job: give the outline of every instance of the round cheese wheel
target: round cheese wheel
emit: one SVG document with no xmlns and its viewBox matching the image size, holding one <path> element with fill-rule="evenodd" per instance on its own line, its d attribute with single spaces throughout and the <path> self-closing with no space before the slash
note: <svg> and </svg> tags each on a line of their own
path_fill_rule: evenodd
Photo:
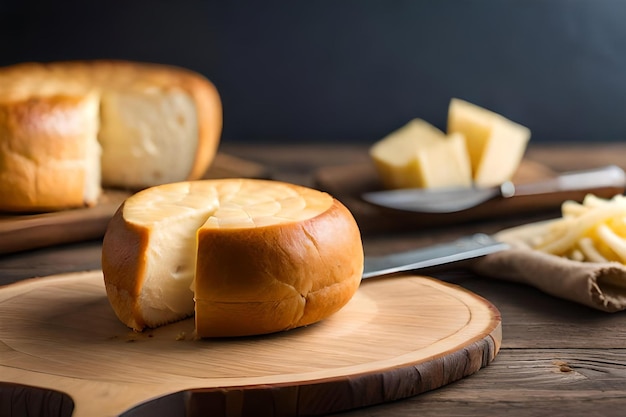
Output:
<svg viewBox="0 0 626 417">
<path fill-rule="evenodd" d="M 345 206 L 328 194 L 313 189 L 277 181 L 244 179 L 226 179 L 181 182 L 157 186 L 138 192 L 123 203 L 109 224 L 103 242 L 102 265 L 107 293 L 112 307 L 121 321 L 137 331 L 166 324 L 195 315 L 197 337 L 222 337 L 264 334 L 286 330 L 315 323 L 336 312 L 350 300 L 360 285 L 363 268 L 363 248 L 359 229 L 352 215 Z"/>
<path fill-rule="evenodd" d="M 201 178 L 214 158 L 222 130 L 222 109 L 219 94 L 211 82 L 195 72 L 171 66 L 121 61 L 75 61 L 77 62 L 27 63 L 0 68 L 0 211 L 46 211 L 95 204 L 103 186 L 136 190 L 164 183 Z"/>
</svg>

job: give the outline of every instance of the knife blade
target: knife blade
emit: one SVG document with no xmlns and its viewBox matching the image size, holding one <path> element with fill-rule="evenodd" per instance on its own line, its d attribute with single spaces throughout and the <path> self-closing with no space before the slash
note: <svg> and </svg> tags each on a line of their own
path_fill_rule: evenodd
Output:
<svg viewBox="0 0 626 417">
<path fill-rule="evenodd" d="M 461 238 L 451 242 L 443 243 L 419 249 L 382 256 L 367 256 L 364 261 L 364 270 L 361 278 L 365 279 L 395 273 L 415 270 L 467 260 L 508 249 L 509 245 L 503 242 L 498 241 L 486 234 L 478 233 L 473 235 Z"/>
<path fill-rule="evenodd" d="M 615 165 L 610 165 L 594 169 L 566 172 L 547 180 L 529 183 L 515 184 L 509 181 L 494 187 L 457 187 L 424 189 L 420 188 L 377 191 L 362 193 L 362 198 L 366 201 L 379 206 L 408 211 L 427 213 L 451 213 L 468 209 L 474 207 L 494 198 L 508 198 L 516 196 L 542 195 L 575 191 L 590 191 L 602 188 L 614 188 L 616 193 L 623 192 L 626 185 L 626 174 L 621 168 Z"/>
</svg>

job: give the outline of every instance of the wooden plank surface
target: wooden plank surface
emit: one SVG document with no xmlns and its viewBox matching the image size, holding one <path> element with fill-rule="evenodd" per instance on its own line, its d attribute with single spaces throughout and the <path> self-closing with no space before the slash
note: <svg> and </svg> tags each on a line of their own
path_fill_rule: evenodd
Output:
<svg viewBox="0 0 626 417">
<path fill-rule="evenodd" d="M 84 208 L 37 214 L 14 215 L 8 214 L 0 214 L 0 254 L 13 253 L 26 250 L 73 242 L 79 242 L 102 237 L 110 219 L 124 199 L 132 194 L 128 191 L 105 189 L 97 205 L 91 208 Z M 270 172 L 260 164 L 242 159 L 228 154 L 218 153 L 212 165 L 205 174 L 203 178 L 227 178 L 232 177 L 255 178 L 268 178 Z"/>
<path fill-rule="evenodd" d="M 119 322 L 108 304 L 100 270 L 25 281 L 0 288 L 0 315 L 3 319 L 0 329 L 0 374 L 4 382 L 54 389 L 69 395 L 75 403 L 74 417 L 119 415 L 145 401 L 186 390 L 186 415 L 321 415 L 410 397 L 448 384 L 473 374 L 494 360 L 501 344 L 501 324 L 499 312 L 488 301 L 460 287 L 422 276 L 398 276 L 364 281 L 356 295 L 345 308 L 321 323 L 287 332 L 253 338 L 193 340 L 193 318 L 142 333 L 134 333 Z M 127 415 L 153 415 L 149 410 L 142 414 L 141 407 Z"/>
<path fill-rule="evenodd" d="M 453 389 L 447 388 L 425 393 L 411 400 L 370 407 L 366 410 L 354 411 L 330 415 L 338 417 L 403 417 L 412 416 L 429 417 L 452 416 L 516 416 L 525 417 L 548 416 L 589 416 L 616 417 L 623 416 L 626 393 L 623 388 L 626 377 L 624 366 L 626 359 L 626 350 L 608 351 L 604 353 L 586 349 L 574 349 L 564 352 L 554 349 L 505 349 L 500 352 L 496 361 L 479 373 L 455 383 Z"/>
</svg>

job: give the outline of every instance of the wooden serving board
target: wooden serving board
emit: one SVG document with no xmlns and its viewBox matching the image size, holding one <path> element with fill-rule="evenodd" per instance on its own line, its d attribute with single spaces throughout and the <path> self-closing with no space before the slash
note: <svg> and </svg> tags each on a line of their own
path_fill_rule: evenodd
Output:
<svg viewBox="0 0 626 417">
<path fill-rule="evenodd" d="M 453 213 L 419 213 L 380 207 L 363 200 L 360 196 L 365 192 L 384 189 L 372 162 L 365 162 L 360 164 L 322 167 L 313 175 L 316 187 L 330 193 L 340 200 L 351 210 L 363 233 L 371 233 L 401 231 L 445 226 L 498 217 L 546 212 L 558 214 L 563 201 L 570 199 L 580 202 L 589 191 L 575 191 L 549 194 L 538 196 L 516 196 L 511 198 L 491 200 L 473 208 Z M 545 165 L 526 159 L 521 162 L 512 182 L 519 184 L 544 180 L 554 177 L 557 173 Z M 625 190 L 612 187 L 589 190 L 600 197 L 611 197 Z"/>
<path fill-rule="evenodd" d="M 54 245 L 102 238 L 110 219 L 124 199 L 132 194 L 127 191 L 105 189 L 97 205 L 91 208 L 84 208 L 37 214 L 14 215 L 6 214 L 0 214 L 0 254 L 4 254 Z M 269 174 L 264 166 L 232 156 L 218 153 L 204 178 L 226 178 L 230 177 L 251 178 L 268 178 Z"/>
<path fill-rule="evenodd" d="M 123 416 L 152 416 L 158 410 L 169 409 L 168 415 L 195 416 L 203 415 L 220 416 L 321 415 L 401 399 L 440 387 L 474 373 L 494 360 L 501 345 L 501 318 L 496 308 L 484 299 L 462 288 L 427 277 L 408 275 L 366 280 L 348 305 L 325 321 L 306 327 L 266 336 L 228 339 L 193 340 L 193 318 L 143 333 L 134 333 L 117 320 L 106 298 L 101 270 L 30 280 L 0 288 L 0 400 L 19 402 L 25 386 L 56 390 L 70 396 L 74 402 L 74 417 Z M 49 394 L 67 409 L 71 403 Z M 34 404 L 43 410 L 46 404 Z"/>
</svg>

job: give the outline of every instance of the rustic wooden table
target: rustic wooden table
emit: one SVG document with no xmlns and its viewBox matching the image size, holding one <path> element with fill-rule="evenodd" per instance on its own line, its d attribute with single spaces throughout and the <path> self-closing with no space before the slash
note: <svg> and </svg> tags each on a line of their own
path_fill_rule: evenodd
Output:
<svg viewBox="0 0 626 417">
<path fill-rule="evenodd" d="M 623 415 L 626 404 L 626 317 L 623 313 L 607 314 L 548 296 L 534 289 L 520 285 L 486 279 L 462 270 L 434 270 L 431 275 L 460 285 L 491 301 L 501 311 L 503 327 L 503 342 L 496 360 L 477 373 L 445 387 L 404 400 L 347 412 L 342 416 L 441 416 L 506 415 L 511 416 L 567 415 L 602 416 Z M 273 178 L 310 185 L 312 173 L 321 166 L 357 163 L 369 160 L 366 147 L 353 145 L 249 145 L 224 143 L 222 151 L 267 166 Z M 96 240 L 0 256 L 0 286 L 27 278 L 67 272 L 100 268 L 100 242 Z M 364 236 L 365 255 L 373 255 L 424 246 L 474 232 L 491 233 L 506 227 L 527 222 L 528 218 L 517 217 L 397 233 L 386 233 Z M 626 169 L 626 144 L 531 146 L 526 157 L 560 171 L 595 167 L 607 164 L 616 164 Z"/>
</svg>

